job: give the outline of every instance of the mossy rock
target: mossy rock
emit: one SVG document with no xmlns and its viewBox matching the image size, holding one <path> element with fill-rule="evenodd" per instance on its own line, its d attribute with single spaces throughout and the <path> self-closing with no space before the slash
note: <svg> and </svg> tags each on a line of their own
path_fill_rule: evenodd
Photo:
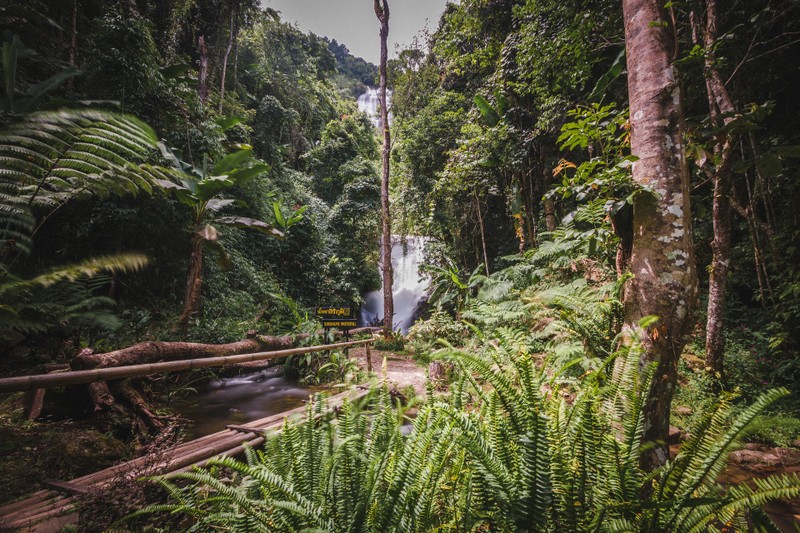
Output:
<svg viewBox="0 0 800 533">
<path fill-rule="evenodd" d="M 110 436 L 93 430 L 76 430 L 65 433 L 61 436 L 53 435 L 53 442 L 49 443 L 49 448 L 51 455 L 49 460 L 59 466 L 64 466 L 75 475 L 83 475 L 112 465 L 129 456 L 131 451 L 125 444 Z"/>
</svg>

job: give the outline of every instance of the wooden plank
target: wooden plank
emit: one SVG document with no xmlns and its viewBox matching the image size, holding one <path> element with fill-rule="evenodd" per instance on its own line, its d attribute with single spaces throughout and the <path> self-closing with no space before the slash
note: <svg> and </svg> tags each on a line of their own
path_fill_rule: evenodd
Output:
<svg viewBox="0 0 800 533">
<path fill-rule="evenodd" d="M 74 513 L 76 509 L 76 505 L 75 497 L 65 498 L 53 505 L 43 508 L 36 508 L 32 509 L 33 513 L 16 518 L 12 521 L 4 522 L 0 523 L 0 527 L 16 530 L 26 528 L 26 531 L 46 531 L 50 528 L 44 527 L 35 528 L 35 525 L 42 522 Z"/>
<path fill-rule="evenodd" d="M 70 494 L 84 495 L 89 493 L 89 490 L 83 487 L 67 482 L 56 480 L 47 479 L 42 481 L 42 484 L 46 487 Z"/>
<path fill-rule="evenodd" d="M 303 406 L 237 426 L 235 430 L 228 429 L 176 446 L 171 457 L 167 450 L 165 460 L 151 467 L 154 471 L 164 471 L 168 476 L 207 464 L 213 458 L 221 455 L 234 456 L 243 452 L 246 446 L 255 447 L 265 442 L 265 437 L 258 434 L 268 430 L 280 430 L 285 418 L 304 413 L 307 407 Z M 66 516 L 74 512 L 75 496 L 66 497 L 52 490 L 42 490 L 25 499 L 0 507 L 0 529 L 34 528 L 34 524 Z M 45 485 L 74 494 L 83 494 L 99 489 L 118 478 L 123 478 L 146 465 L 149 458 L 145 456 L 66 482 L 46 479 Z M 354 389 L 327 398 L 329 408 L 334 409 L 347 400 L 354 401 L 363 397 L 370 391 L 362 389 Z M 246 434 L 254 434 L 251 438 L 244 437 L 239 428 Z"/>
</svg>

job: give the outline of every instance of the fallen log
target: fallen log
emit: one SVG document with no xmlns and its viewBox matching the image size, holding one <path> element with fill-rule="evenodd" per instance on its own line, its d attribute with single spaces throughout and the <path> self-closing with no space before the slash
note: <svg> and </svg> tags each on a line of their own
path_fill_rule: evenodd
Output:
<svg viewBox="0 0 800 533">
<path fill-rule="evenodd" d="M 298 339 L 308 336 L 306 335 L 276 337 L 268 336 L 256 336 L 240 341 L 224 344 L 203 344 L 199 343 L 148 341 L 118 350 L 101 354 L 87 353 L 82 353 L 71 360 L 70 365 L 73 370 L 83 370 L 144 364 L 165 361 L 185 360 L 225 356 L 266 351 L 281 350 L 292 348 Z"/>
<path fill-rule="evenodd" d="M 114 389 L 115 395 L 128 405 L 139 418 L 143 421 L 147 428 L 155 433 L 160 432 L 166 425 L 165 420 L 169 420 L 171 417 L 164 417 L 156 415 L 151 409 L 149 404 L 135 388 L 130 384 L 129 380 L 124 381 L 115 385 Z"/>
<path fill-rule="evenodd" d="M 87 384 L 88 391 L 93 407 L 93 412 L 97 413 L 98 412 L 106 411 L 114 405 L 115 401 L 114 397 L 110 391 L 106 382 L 104 381 L 101 381 Z"/>
<path fill-rule="evenodd" d="M 174 372 L 268 360 L 302 354 L 341 349 L 371 343 L 372 339 L 300 348 L 216 357 L 211 357 L 135 365 L 112 368 L 101 368 L 66 372 L 58 374 L 22 376 L 9 378 L 0 378 L 0 393 L 23 391 L 39 388 L 76 385 L 80 384 L 144 376 L 164 372 Z"/>
</svg>

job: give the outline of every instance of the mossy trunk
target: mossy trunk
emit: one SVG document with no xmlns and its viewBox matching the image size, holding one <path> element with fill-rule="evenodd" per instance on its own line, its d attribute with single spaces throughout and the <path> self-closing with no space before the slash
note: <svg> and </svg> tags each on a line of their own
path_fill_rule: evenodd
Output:
<svg viewBox="0 0 800 533">
<path fill-rule="evenodd" d="M 625 293 L 625 330 L 627 339 L 640 338 L 642 345 L 642 367 L 655 364 L 655 372 L 645 405 L 643 440 L 654 445 L 642 458 L 642 465 L 648 469 L 664 463 L 668 458 L 668 442 L 670 407 L 676 384 L 678 361 L 690 329 L 698 290 L 692 238 L 688 167 L 685 158 L 680 86 L 673 60 L 678 57 L 673 24 L 661 0 L 623 0 L 628 72 L 628 82 L 631 122 L 631 151 L 639 159 L 633 166 L 633 179 L 645 189 L 635 194 L 633 205 L 633 238 L 629 268 L 635 277 L 628 283 Z M 645 329 L 640 326 L 641 319 L 656 315 L 659 320 Z"/>
</svg>

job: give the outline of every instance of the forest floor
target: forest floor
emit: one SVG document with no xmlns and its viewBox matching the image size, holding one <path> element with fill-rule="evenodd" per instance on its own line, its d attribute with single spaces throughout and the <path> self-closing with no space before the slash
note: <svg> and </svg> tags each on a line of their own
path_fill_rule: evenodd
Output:
<svg viewBox="0 0 800 533">
<path fill-rule="evenodd" d="M 427 378 L 426 369 L 416 363 L 410 355 L 406 354 L 372 348 L 371 353 L 373 372 L 380 378 L 384 372 L 383 365 L 384 359 L 386 362 L 385 375 L 388 382 L 393 385 L 397 390 L 402 391 L 412 386 L 416 395 L 424 398 L 426 391 L 426 382 Z M 360 368 L 365 371 L 367 370 L 366 349 L 360 346 L 350 351 L 350 357 L 357 360 Z"/>
</svg>

